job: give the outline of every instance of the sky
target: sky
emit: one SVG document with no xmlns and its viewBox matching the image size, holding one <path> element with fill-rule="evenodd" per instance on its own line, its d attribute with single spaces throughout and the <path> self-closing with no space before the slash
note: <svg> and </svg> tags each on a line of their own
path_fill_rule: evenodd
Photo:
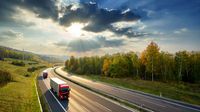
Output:
<svg viewBox="0 0 200 112">
<path fill-rule="evenodd" d="M 86 56 L 112 54 L 119 52 L 123 52 L 123 53 L 131 51 L 138 52 L 142 52 L 151 41 L 156 42 L 160 48 L 160 50 L 172 53 L 182 50 L 195 51 L 200 51 L 200 0 L 121 0 L 1 0 L 0 5 L 0 45 L 9 47 L 21 50 L 24 49 L 35 53 L 42 54 L 74 56 Z"/>
</svg>

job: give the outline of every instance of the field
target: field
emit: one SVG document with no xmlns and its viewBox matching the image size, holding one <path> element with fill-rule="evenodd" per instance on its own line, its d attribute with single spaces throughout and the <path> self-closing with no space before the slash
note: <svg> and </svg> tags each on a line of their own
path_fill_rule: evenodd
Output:
<svg viewBox="0 0 200 112">
<path fill-rule="evenodd" d="M 26 65 L 25 67 L 17 66 L 10 64 L 12 60 L 7 60 L 5 61 L 0 61 L 0 69 L 2 70 L 6 70 L 12 74 L 12 76 L 13 80 L 10 82 L 6 84 L 0 85 L 0 111 L 7 112 L 12 112 L 10 111 L 19 112 L 39 112 L 40 110 L 40 109 L 36 93 L 35 84 L 35 80 L 36 76 L 40 73 L 42 69 L 38 70 L 34 72 L 30 73 L 27 72 L 27 68 L 34 66 L 42 66 L 39 64 L 35 65 L 31 65 L 27 64 Z M 24 62 L 27 63 L 28 63 L 29 62 Z"/>
<path fill-rule="evenodd" d="M 155 82 L 150 81 L 140 80 L 136 80 L 128 78 L 121 79 L 117 78 L 113 78 L 103 77 L 95 75 L 78 75 L 78 76 L 92 80 L 97 81 L 103 82 L 117 86 L 123 87 L 135 90 L 142 91 L 146 93 L 148 93 L 160 96 L 178 100 L 180 101 L 187 102 L 193 104 L 200 105 L 200 84 L 179 83 L 165 83 L 159 82 L 153 81 Z"/>
</svg>

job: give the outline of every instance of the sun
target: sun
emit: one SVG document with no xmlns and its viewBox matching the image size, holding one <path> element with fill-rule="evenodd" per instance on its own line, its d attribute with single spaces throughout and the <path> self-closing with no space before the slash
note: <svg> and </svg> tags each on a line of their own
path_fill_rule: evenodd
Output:
<svg viewBox="0 0 200 112">
<path fill-rule="evenodd" d="M 71 26 L 70 25 L 67 29 L 68 32 L 72 34 L 72 35 L 77 37 L 81 36 L 82 32 L 82 27 L 83 29 L 84 25 L 79 23 L 72 23 Z"/>
</svg>

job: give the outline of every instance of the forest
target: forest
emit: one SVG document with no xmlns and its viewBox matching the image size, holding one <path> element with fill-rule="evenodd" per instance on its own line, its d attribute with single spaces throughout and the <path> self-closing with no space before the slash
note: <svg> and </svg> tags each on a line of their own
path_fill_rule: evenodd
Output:
<svg viewBox="0 0 200 112">
<path fill-rule="evenodd" d="M 103 77 L 120 78 L 129 78 L 147 80 L 165 82 L 173 81 L 174 82 L 180 82 L 199 83 L 200 81 L 200 52 L 198 51 L 179 51 L 173 54 L 168 52 L 160 51 L 159 47 L 155 42 L 151 42 L 146 48 L 143 52 L 139 53 L 132 52 L 124 53 L 118 53 L 110 55 L 101 56 L 97 56 L 85 57 L 76 58 L 72 56 L 67 60 L 65 62 L 65 68 L 70 72 L 78 74 L 82 74 L 87 75 L 87 74 L 94 75 L 99 75 Z"/>
<path fill-rule="evenodd" d="M 34 58 L 35 58 L 33 54 L 21 51 L 6 47 L 0 46 L 0 60 L 3 60 L 5 58 L 9 58 L 18 59 L 23 60 L 21 59 L 28 60 L 34 60 Z"/>
</svg>

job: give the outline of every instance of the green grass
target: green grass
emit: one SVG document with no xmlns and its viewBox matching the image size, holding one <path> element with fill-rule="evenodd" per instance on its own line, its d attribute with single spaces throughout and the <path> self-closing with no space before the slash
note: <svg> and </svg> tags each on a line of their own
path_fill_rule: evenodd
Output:
<svg viewBox="0 0 200 112">
<path fill-rule="evenodd" d="M 35 84 L 35 80 L 36 76 L 40 73 L 41 70 L 36 71 L 32 73 L 28 73 L 31 75 L 29 77 L 25 77 L 25 74 L 27 74 L 27 68 L 31 66 L 27 65 L 25 67 L 17 66 L 10 64 L 10 61 L 0 61 L 0 69 L 2 70 L 6 70 L 12 74 L 13 80 L 5 85 L 1 85 L 0 90 L 0 111 L 7 112 L 12 112 L 10 111 L 19 112 L 39 112 L 40 110 L 40 109 L 36 93 Z"/>
<path fill-rule="evenodd" d="M 137 80 L 129 78 L 120 79 L 118 78 L 113 78 L 103 77 L 95 75 L 76 75 L 78 76 L 95 81 L 98 81 L 110 84 L 117 86 L 123 87 L 148 93 L 160 96 L 160 92 L 162 95 L 162 97 L 165 97 L 181 101 L 193 104 L 200 105 L 200 84 L 196 84 L 180 83 L 165 83 L 159 82 L 153 81 L 155 82 L 150 81 L 140 80 L 139 79 Z"/>
</svg>

